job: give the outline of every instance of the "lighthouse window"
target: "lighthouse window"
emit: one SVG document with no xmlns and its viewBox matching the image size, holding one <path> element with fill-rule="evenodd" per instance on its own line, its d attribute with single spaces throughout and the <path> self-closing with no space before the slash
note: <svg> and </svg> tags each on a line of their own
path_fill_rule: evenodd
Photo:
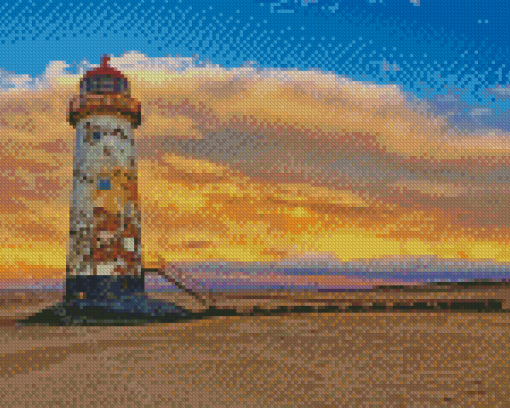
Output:
<svg viewBox="0 0 510 408">
<path fill-rule="evenodd" d="M 89 93 L 100 94 L 104 92 L 124 92 L 128 90 L 128 83 L 126 79 L 120 78 L 113 78 L 110 76 L 100 76 L 96 75 L 91 78 L 85 78 L 82 82 L 80 86 L 82 91 Z"/>
<path fill-rule="evenodd" d="M 88 92 L 92 92 L 93 88 L 93 86 L 91 78 L 86 78 L 82 83 L 82 89 L 85 88 L 85 91 Z"/>
<path fill-rule="evenodd" d="M 115 81 L 115 87 L 114 91 L 117 92 L 121 92 L 121 80 L 120 78 L 116 78 Z"/>
<path fill-rule="evenodd" d="M 113 90 L 113 81 L 105 78 L 104 80 L 103 78 L 100 85 L 102 89 L 100 90 L 103 91 L 108 92 Z"/>
<path fill-rule="evenodd" d="M 93 139 L 96 140 L 100 140 L 101 136 L 101 133 L 99 132 L 93 132 Z"/>
<path fill-rule="evenodd" d="M 107 180 L 103 179 L 98 181 L 98 189 L 101 190 L 111 190 L 111 185 L 110 180 Z"/>
</svg>

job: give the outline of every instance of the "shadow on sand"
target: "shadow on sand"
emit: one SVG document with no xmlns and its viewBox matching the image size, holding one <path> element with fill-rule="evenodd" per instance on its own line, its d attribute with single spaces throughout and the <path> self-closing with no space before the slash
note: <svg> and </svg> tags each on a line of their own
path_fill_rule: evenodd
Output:
<svg viewBox="0 0 510 408">
<path fill-rule="evenodd" d="M 107 312 L 101 307 L 89 307 L 85 310 L 78 307 L 60 304 L 42 311 L 28 318 L 16 321 L 16 326 L 30 326 L 34 325 L 55 326 L 137 326 L 156 323 L 181 323 L 216 317 L 245 316 L 288 316 L 296 314 L 319 313 L 355 313 L 408 312 L 438 312 L 443 313 L 468 312 L 497 313 L 508 312 L 503 307 L 503 302 L 495 300 L 465 302 L 461 301 L 449 301 L 439 302 L 431 306 L 424 302 L 417 302 L 413 304 L 395 304 L 391 306 L 375 303 L 368 306 L 282 306 L 271 309 L 263 309 L 255 306 L 250 312 L 240 312 L 232 308 L 221 308 L 211 307 L 202 312 L 192 312 L 169 303 L 165 306 L 173 309 L 170 313 L 148 314 L 143 316 L 131 313 L 124 313 L 114 310 Z M 157 301 L 160 305 L 165 302 Z"/>
</svg>

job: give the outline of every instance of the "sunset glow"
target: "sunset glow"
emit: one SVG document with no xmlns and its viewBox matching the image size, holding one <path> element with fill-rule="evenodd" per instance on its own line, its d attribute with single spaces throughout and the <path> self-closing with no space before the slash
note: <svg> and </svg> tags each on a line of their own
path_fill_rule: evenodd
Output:
<svg viewBox="0 0 510 408">
<path fill-rule="evenodd" d="M 314 252 L 331 252 L 341 261 L 380 257 L 433 255 L 443 258 L 474 259 L 509 263 L 510 220 L 505 209 L 509 203 L 505 185 L 490 183 L 488 175 L 508 167 L 510 155 L 509 135 L 485 133 L 467 134 L 450 128 L 443 117 L 432 115 L 408 101 L 398 87 L 367 84 L 315 72 L 279 71 L 263 76 L 247 68 L 227 70 L 215 67 L 189 68 L 181 74 L 150 67 L 130 71 L 133 61 L 147 62 L 149 58 L 137 53 L 111 59 L 111 65 L 123 71 L 132 83 L 133 96 L 142 103 L 143 123 L 136 133 L 139 149 L 139 190 L 143 212 L 142 237 L 144 267 L 155 267 L 159 256 L 168 261 L 213 260 L 267 262 Z M 80 76 L 64 73 L 62 64 L 54 62 L 46 73 L 47 82 L 36 89 L 19 87 L 0 95 L 0 122 L 7 135 L 0 141 L 0 208 L 1 272 L 7 280 L 28 277 L 64 277 L 72 174 L 74 130 L 65 120 L 68 101 L 76 92 Z M 173 149 L 171 143 L 192 143 L 198 153 L 193 157 Z M 207 141 L 225 145 L 225 152 L 219 159 L 207 149 Z M 449 176 L 454 172 L 462 173 L 456 181 Z"/>
</svg>

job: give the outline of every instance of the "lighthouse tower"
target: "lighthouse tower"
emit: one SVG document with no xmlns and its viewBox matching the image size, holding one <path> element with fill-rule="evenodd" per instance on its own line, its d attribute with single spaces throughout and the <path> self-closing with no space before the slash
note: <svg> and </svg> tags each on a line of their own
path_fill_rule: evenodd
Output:
<svg viewBox="0 0 510 408">
<path fill-rule="evenodd" d="M 172 321 L 179 317 L 189 316 L 187 312 L 170 303 L 147 298 L 144 291 L 144 279 L 141 262 L 141 211 L 138 194 L 137 157 L 134 130 L 141 125 L 141 105 L 130 96 L 130 84 L 121 72 L 109 66 L 109 57 L 104 56 L 100 67 L 86 73 L 80 81 L 80 93 L 70 101 L 67 120 L 76 130 L 73 171 L 73 190 L 70 217 L 69 241 L 66 276 L 66 293 L 63 302 L 29 319 L 35 322 L 53 322 L 69 324 L 70 319 L 84 323 L 107 322 L 113 323 L 137 320 L 145 322 L 156 321 Z"/>
<path fill-rule="evenodd" d="M 86 73 L 80 83 L 80 95 L 71 100 L 68 115 L 68 121 L 76 130 L 76 143 L 73 170 L 73 195 L 70 218 L 70 230 L 67 269 L 68 284 L 79 277 L 97 276 L 120 276 L 137 280 L 142 279 L 141 264 L 141 214 L 138 200 L 136 151 L 134 131 L 141 123 L 141 105 L 131 97 L 128 80 L 121 73 L 108 65 L 109 57 L 103 57 L 101 67 Z M 92 281 L 82 277 L 81 281 Z M 98 282 L 105 279 L 93 278 Z"/>
</svg>

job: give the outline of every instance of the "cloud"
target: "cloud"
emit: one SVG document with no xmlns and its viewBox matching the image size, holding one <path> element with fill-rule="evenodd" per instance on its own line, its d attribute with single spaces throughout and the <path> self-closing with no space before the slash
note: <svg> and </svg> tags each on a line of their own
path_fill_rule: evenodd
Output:
<svg viewBox="0 0 510 408">
<path fill-rule="evenodd" d="M 145 259 L 149 264 L 157 253 L 189 260 L 195 257 L 256 260 L 279 259 L 288 256 L 290 246 L 299 253 L 329 252 L 342 259 L 422 252 L 444 256 L 488 254 L 496 258 L 501 252 L 498 246 L 510 237 L 510 219 L 507 214 L 510 147 L 507 131 L 483 128 L 471 132 L 461 131 L 451 124 L 460 118 L 494 118 L 491 113 L 475 107 L 471 112 L 483 114 L 461 116 L 462 101 L 452 93 L 421 103 L 409 97 L 398 86 L 381 86 L 317 72 L 260 69 L 253 66 L 228 69 L 187 58 L 150 58 L 135 52 L 111 59 L 111 65 L 123 71 L 132 83 L 133 96 L 142 102 L 143 125 L 138 129 L 140 188 L 144 212 Z M 2 134 L 0 153 L 0 181 L 9 194 L 0 199 L 0 221 L 9 226 L 0 231 L 0 239 L 17 242 L 20 262 L 30 254 L 29 246 L 45 239 L 65 243 L 72 178 L 74 129 L 65 121 L 68 101 L 77 92 L 81 71 L 92 66 L 86 61 L 79 64 L 78 74 L 69 73 L 67 63 L 55 61 L 37 78 L 0 74 L 0 130 Z M 46 250 L 56 256 L 65 264 L 65 244 Z M 437 243 L 455 240 L 450 249 Z M 30 222 L 46 228 L 47 237 Z M 475 243 L 494 240 L 494 247 Z M 28 217 L 16 228 L 20 214 Z M 453 119 L 445 113 L 454 111 Z"/>
<path fill-rule="evenodd" d="M 22 88 L 32 81 L 32 78 L 28 75 L 17 75 L 13 73 L 5 71 L 5 70 L 0 68 L 0 91 L 3 91 L 14 88 Z"/>
<path fill-rule="evenodd" d="M 442 95 L 436 95 L 432 98 L 428 98 L 426 105 L 431 113 L 445 120 L 451 128 L 456 130 L 452 137 L 455 139 L 463 138 L 472 140 L 478 138 L 481 142 L 484 138 L 482 135 L 486 133 L 503 132 L 507 137 L 510 131 L 510 110 L 489 108 L 483 105 L 475 104 L 463 100 L 461 96 L 450 91 L 446 94 Z M 503 88 L 486 88 L 488 95 L 497 95 L 499 89 L 503 92 Z"/>
<path fill-rule="evenodd" d="M 285 257 L 278 262 L 278 265 L 285 266 L 339 266 L 341 262 L 334 253 L 328 252 L 306 252 L 306 253 L 294 255 L 295 256 L 289 255 Z M 292 248 L 289 251 L 290 255 L 292 252 Z"/>
<path fill-rule="evenodd" d="M 396 71 L 401 71 L 401 67 L 396 64 L 391 64 L 384 60 L 382 62 L 382 70 L 385 71 L 393 71 L 398 72 Z"/>
<path fill-rule="evenodd" d="M 490 115 L 494 113 L 494 111 L 490 109 L 486 108 L 475 108 L 477 109 L 473 109 L 468 113 L 471 115 L 477 116 L 482 115 Z"/>
<path fill-rule="evenodd" d="M 486 88 L 486 91 L 490 94 L 494 95 L 500 98 L 509 98 L 510 96 L 510 86 L 505 86 L 497 85 L 496 87 L 488 88 Z"/>
</svg>

